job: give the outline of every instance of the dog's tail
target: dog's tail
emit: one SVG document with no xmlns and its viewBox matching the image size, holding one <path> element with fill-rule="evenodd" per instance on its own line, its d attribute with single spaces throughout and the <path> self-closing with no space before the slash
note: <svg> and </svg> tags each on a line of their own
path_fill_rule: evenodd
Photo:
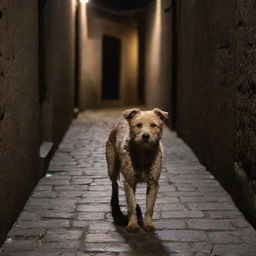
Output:
<svg viewBox="0 0 256 256">
<path fill-rule="evenodd" d="M 123 214 L 120 208 L 119 202 L 118 191 L 118 184 L 116 183 L 117 184 L 112 184 L 112 189 L 111 206 L 112 216 L 115 224 L 122 226 L 126 226 L 128 223 L 128 216 Z M 138 221 L 139 226 L 143 226 L 143 218 L 140 206 L 137 204 L 136 208 L 136 212 Z"/>
</svg>

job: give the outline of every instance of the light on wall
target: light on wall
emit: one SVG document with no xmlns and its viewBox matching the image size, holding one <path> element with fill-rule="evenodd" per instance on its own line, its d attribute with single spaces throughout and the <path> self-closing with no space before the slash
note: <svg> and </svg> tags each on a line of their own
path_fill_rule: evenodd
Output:
<svg viewBox="0 0 256 256">
<path fill-rule="evenodd" d="M 89 0 L 80 0 L 80 3 L 85 4 L 89 2 Z"/>
</svg>

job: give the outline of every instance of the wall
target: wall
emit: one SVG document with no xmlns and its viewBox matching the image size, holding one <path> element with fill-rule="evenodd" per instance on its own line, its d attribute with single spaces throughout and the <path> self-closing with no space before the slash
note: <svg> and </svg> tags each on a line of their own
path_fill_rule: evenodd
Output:
<svg viewBox="0 0 256 256">
<path fill-rule="evenodd" d="M 0 18 L 0 105 L 0 193 L 0 245 L 3 241 L 4 237 L 16 218 L 23 205 L 37 181 L 39 177 L 39 164 L 38 160 L 39 150 L 39 107 L 38 84 L 38 41 L 37 22 L 38 18 L 37 5 L 37 1 L 31 0 L 2 0 L 0 8 L 1 13 Z"/>
<path fill-rule="evenodd" d="M 173 64 L 177 66 L 177 132 L 193 149 L 201 161 L 219 180 L 231 194 L 252 224 L 256 227 L 256 188 L 255 184 L 256 170 L 255 112 L 256 101 L 255 92 L 255 59 L 256 55 L 255 48 L 255 5 L 256 1 L 231 1 L 190 0 L 184 1 L 179 0 L 177 8 L 177 31 L 178 37 L 177 62 Z"/>
<path fill-rule="evenodd" d="M 172 20 L 173 10 L 169 8 L 170 6 L 170 1 L 164 0 L 158 0 L 149 5 L 144 17 L 144 21 L 141 24 L 141 29 L 143 32 L 143 39 L 141 42 L 144 53 L 142 57 L 143 68 L 144 94 L 145 94 L 144 98 L 145 104 L 149 107 L 158 107 L 170 112 L 170 116 L 172 112 L 171 99 L 172 71 L 171 67 L 172 61 Z"/>
<path fill-rule="evenodd" d="M 234 86 L 233 80 L 235 59 L 234 50 L 234 30 L 236 25 L 234 21 L 235 9 L 235 5 L 234 1 L 213 2 L 211 1 L 194 1 L 179 1 L 177 18 L 178 34 L 178 66 L 177 89 L 177 129 L 178 133 L 187 143 L 191 145 L 195 152 L 203 163 L 210 168 L 212 172 L 224 182 L 229 183 L 228 180 L 232 177 L 234 158 Z"/>
<path fill-rule="evenodd" d="M 2 243 L 6 234 L 18 215 L 33 188 L 41 177 L 42 173 L 39 158 L 40 142 L 47 140 L 52 141 L 57 146 L 67 129 L 73 117 L 75 72 L 75 16 L 76 0 L 69 1 L 55 0 L 39 0 L 40 13 L 39 11 L 37 1 L 31 0 L 2 0 L 0 8 L 0 84 L 0 188 L 0 244 Z"/>
<path fill-rule="evenodd" d="M 80 93 L 80 108 L 103 107 L 133 105 L 138 102 L 137 90 L 138 70 L 138 32 L 136 20 L 129 18 L 107 14 L 104 12 L 89 4 L 87 4 L 87 8 L 82 5 L 81 12 L 81 25 L 80 29 L 81 33 L 81 46 Z M 102 38 L 104 34 L 118 38 L 121 40 L 121 63 L 120 86 L 120 100 L 104 101 L 101 100 L 102 67 Z"/>
<path fill-rule="evenodd" d="M 256 0 L 253 1 L 238 1 L 237 4 L 238 9 L 237 13 L 236 42 L 236 61 L 237 65 L 235 85 L 236 85 L 236 114 L 235 118 L 236 132 L 236 142 L 235 167 L 236 181 L 237 197 L 244 209 L 246 209 L 247 216 L 253 223 L 256 228 L 256 146 L 256 95 L 255 91 L 256 85 L 256 75 L 255 71 L 256 65 L 256 10 L 255 12 Z"/>
<path fill-rule="evenodd" d="M 45 91 L 45 98 L 42 105 L 42 117 L 41 121 L 42 139 L 53 142 L 57 145 L 66 131 L 73 117 L 74 99 L 75 67 L 75 16 L 76 0 L 65 1 L 61 0 L 47 0 L 44 9 L 44 22 L 43 26 L 44 34 L 44 46 Z"/>
</svg>

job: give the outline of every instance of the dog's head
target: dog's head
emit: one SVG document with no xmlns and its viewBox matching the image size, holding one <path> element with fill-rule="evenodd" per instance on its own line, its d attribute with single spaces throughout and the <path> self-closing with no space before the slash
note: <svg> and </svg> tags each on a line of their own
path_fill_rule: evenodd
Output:
<svg viewBox="0 0 256 256">
<path fill-rule="evenodd" d="M 162 128 L 165 121 L 168 117 L 168 112 L 165 112 L 160 109 L 156 108 L 152 110 L 148 111 L 143 111 L 137 108 L 129 109 L 123 112 L 125 118 L 128 122 L 130 127 L 130 135 L 131 139 L 134 143 L 142 145 L 146 147 L 150 147 L 158 143 L 162 136 Z"/>
</svg>

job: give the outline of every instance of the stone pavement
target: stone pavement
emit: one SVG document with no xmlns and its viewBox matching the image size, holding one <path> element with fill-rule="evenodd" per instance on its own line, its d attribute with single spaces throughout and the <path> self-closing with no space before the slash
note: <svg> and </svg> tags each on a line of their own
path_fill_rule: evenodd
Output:
<svg viewBox="0 0 256 256">
<path fill-rule="evenodd" d="M 93 256 L 99 256 L 118 255 L 122 256 L 151 255 L 182 255 L 186 256 L 219 255 L 240 255 L 245 256 L 256 255 L 256 232 L 244 218 L 234 204 L 229 196 L 211 174 L 206 171 L 189 148 L 172 132 L 166 128 L 164 132 L 164 138 L 165 154 L 163 171 L 160 182 L 160 189 L 156 203 L 154 216 L 156 228 L 156 233 L 145 233 L 142 229 L 137 233 L 128 233 L 125 228 L 113 225 L 109 204 L 111 192 L 111 187 L 108 179 L 104 152 L 106 139 L 110 128 L 120 114 L 120 110 L 100 110 L 81 113 L 78 119 L 74 121 L 51 162 L 48 175 L 39 182 L 20 216 L 9 233 L 6 241 L 1 250 L 1 256 Z M 140 185 L 136 195 L 143 211 L 145 210 L 145 185 Z M 124 192 L 121 192 L 121 205 L 125 206 Z"/>
</svg>

